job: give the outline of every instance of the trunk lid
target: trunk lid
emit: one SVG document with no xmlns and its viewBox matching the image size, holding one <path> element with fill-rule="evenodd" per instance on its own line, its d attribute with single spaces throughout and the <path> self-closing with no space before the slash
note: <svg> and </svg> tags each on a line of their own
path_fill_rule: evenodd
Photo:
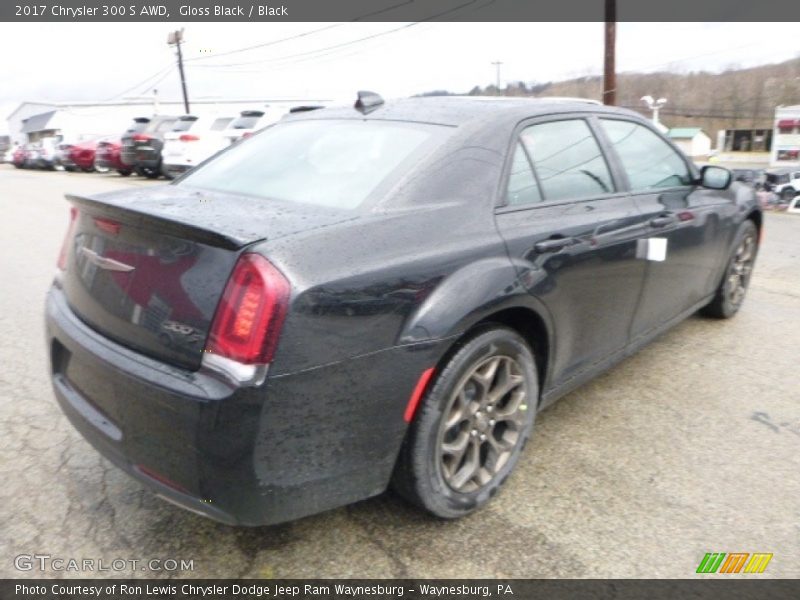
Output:
<svg viewBox="0 0 800 600">
<path fill-rule="evenodd" d="M 62 288 L 73 311 L 90 326 L 107 337 L 151 357 L 177 366 L 194 370 L 200 366 L 206 341 L 218 302 L 241 251 L 250 244 L 351 219 L 340 211 L 333 212 L 239 196 L 202 192 L 168 185 L 144 190 L 129 190 L 90 197 L 66 195 L 78 210 L 69 247 L 66 271 L 62 277 Z"/>
</svg>

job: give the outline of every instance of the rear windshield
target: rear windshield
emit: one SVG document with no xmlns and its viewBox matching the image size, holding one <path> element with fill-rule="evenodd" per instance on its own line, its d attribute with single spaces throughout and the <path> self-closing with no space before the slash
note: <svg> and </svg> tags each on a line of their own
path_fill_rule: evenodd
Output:
<svg viewBox="0 0 800 600">
<path fill-rule="evenodd" d="M 231 125 L 231 129 L 251 129 L 255 127 L 263 115 L 252 115 L 248 116 L 241 116 L 235 119 Z"/>
<path fill-rule="evenodd" d="M 150 119 L 135 119 L 128 131 L 128 132 L 133 133 L 141 133 L 147 130 L 150 123 Z"/>
<path fill-rule="evenodd" d="M 189 130 L 197 120 L 197 117 L 185 117 L 177 120 L 174 125 L 172 129 L 173 132 L 184 132 Z"/>
<path fill-rule="evenodd" d="M 210 128 L 211 131 L 219 131 L 225 129 L 233 120 L 233 118 L 217 118 L 212 124 Z"/>
<path fill-rule="evenodd" d="M 185 176 L 177 185 L 216 191 L 337 208 L 350 209 L 358 207 L 385 181 L 396 172 L 401 172 L 422 154 L 440 143 L 449 129 L 443 126 L 377 121 L 357 121 L 313 120 L 280 123 L 243 142 L 235 144 L 214 159 Z"/>
<path fill-rule="evenodd" d="M 154 131 L 161 133 L 172 130 L 176 123 L 177 119 L 165 119 L 157 124 Z"/>
</svg>

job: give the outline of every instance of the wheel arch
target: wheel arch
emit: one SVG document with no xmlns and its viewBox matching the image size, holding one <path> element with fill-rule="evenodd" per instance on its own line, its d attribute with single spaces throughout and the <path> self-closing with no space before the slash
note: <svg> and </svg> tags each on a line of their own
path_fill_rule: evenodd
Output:
<svg viewBox="0 0 800 600">
<path fill-rule="evenodd" d="M 447 362 L 476 331 L 494 326 L 504 326 L 511 329 L 520 335 L 526 342 L 533 352 L 536 365 L 539 386 L 538 395 L 539 404 L 548 380 L 548 371 L 550 358 L 553 354 L 554 334 L 549 318 L 545 317 L 546 312 L 532 307 L 523 301 L 529 299 L 519 299 L 520 303 L 499 308 L 468 320 L 461 324 L 460 332 L 457 336 L 447 347 L 436 362 L 435 372 L 439 372 Z"/>
<path fill-rule="evenodd" d="M 407 319 L 397 339 L 399 345 L 411 344 L 448 339 L 436 361 L 437 371 L 475 329 L 493 323 L 507 326 L 518 332 L 530 346 L 536 359 L 541 393 L 548 385 L 548 368 L 555 346 L 554 325 L 547 307 L 521 284 L 516 266 L 505 256 L 498 256 L 474 262 L 456 271 L 441 281 L 437 287 Z"/>
</svg>

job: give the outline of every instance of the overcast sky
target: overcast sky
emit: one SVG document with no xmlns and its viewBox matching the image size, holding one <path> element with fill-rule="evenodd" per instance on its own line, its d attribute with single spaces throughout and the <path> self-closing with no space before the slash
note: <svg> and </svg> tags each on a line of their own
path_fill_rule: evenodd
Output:
<svg viewBox="0 0 800 600">
<path fill-rule="evenodd" d="M 542 82 L 602 73 L 603 23 L 355 23 L 228 23 L 132 23 L 0 23 L 0 129 L 5 127 L 3 120 L 22 100 L 98 100 L 151 94 L 154 87 L 162 99 L 178 99 L 181 91 L 173 51 L 165 44 L 168 31 L 185 27 L 188 88 L 191 97 L 250 98 L 302 97 L 339 100 L 352 98 L 357 89 L 371 89 L 391 98 L 439 89 L 461 92 L 494 82 L 495 71 L 491 61 L 502 60 L 501 81 Z M 622 23 L 618 25 L 618 71 L 691 70 L 721 70 L 734 66 L 748 66 L 781 61 L 800 56 L 796 23 L 654 23 Z M 222 56 L 217 55 L 266 42 L 272 45 Z M 278 40 L 309 33 L 286 42 Z"/>
</svg>

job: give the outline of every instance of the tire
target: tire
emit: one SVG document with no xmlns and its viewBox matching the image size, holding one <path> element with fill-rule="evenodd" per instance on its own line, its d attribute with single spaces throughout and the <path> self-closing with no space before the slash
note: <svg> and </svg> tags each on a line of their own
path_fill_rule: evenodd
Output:
<svg viewBox="0 0 800 600">
<path fill-rule="evenodd" d="M 780 196 L 782 201 L 791 201 L 799 192 L 792 187 L 785 187 L 781 192 Z"/>
<path fill-rule="evenodd" d="M 758 250 L 758 232 L 754 222 L 748 219 L 741 224 L 736 234 L 732 252 L 727 264 L 721 281 L 711 302 L 702 309 L 701 313 L 710 317 L 724 319 L 733 317 L 739 310 L 744 300 L 749 283 Z"/>
<path fill-rule="evenodd" d="M 438 517 L 448 519 L 465 516 L 480 508 L 494 496 L 513 469 L 532 431 L 538 401 L 538 381 L 535 359 L 527 343 L 514 330 L 501 326 L 486 326 L 476 331 L 454 348 L 432 381 L 406 436 L 392 478 L 392 486 L 401 496 Z M 503 393 L 499 391 L 510 382 L 510 374 L 517 380 L 516 386 Z M 502 393 L 492 405 L 490 395 Z M 488 382 L 488 387 L 478 384 L 481 378 Z M 510 418 L 497 419 L 503 413 Z M 486 390 L 494 394 L 480 393 Z"/>
<path fill-rule="evenodd" d="M 130 176 L 132 174 L 132 170 L 126 170 L 118 169 L 117 172 L 120 175 L 126 177 Z"/>
<path fill-rule="evenodd" d="M 161 175 L 161 170 L 160 165 L 154 168 L 150 167 L 138 167 L 136 170 L 139 175 L 145 177 L 149 179 L 158 179 Z"/>
</svg>

